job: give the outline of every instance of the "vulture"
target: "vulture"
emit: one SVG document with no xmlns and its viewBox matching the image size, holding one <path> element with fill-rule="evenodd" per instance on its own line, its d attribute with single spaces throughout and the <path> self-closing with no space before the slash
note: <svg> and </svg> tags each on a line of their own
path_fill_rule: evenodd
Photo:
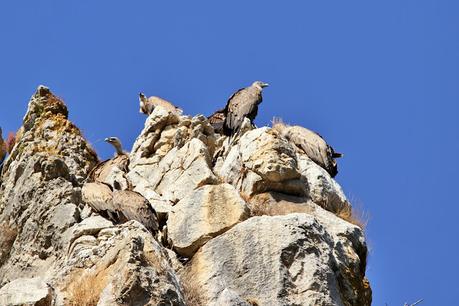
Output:
<svg viewBox="0 0 459 306">
<path fill-rule="evenodd" d="M 222 109 L 218 110 L 210 116 L 208 118 L 209 122 L 214 129 L 214 130 L 216 133 L 223 134 L 223 125 L 226 117 L 225 112 L 226 114 L 226 109 Z"/>
<path fill-rule="evenodd" d="M 93 182 L 91 183 L 85 183 L 82 188 L 82 198 L 83 202 L 90 206 L 92 210 L 116 223 L 123 223 L 131 220 L 135 220 L 143 224 L 150 232 L 157 232 L 159 227 L 158 220 L 155 210 L 151 206 L 149 202 L 140 194 L 136 192 L 127 190 L 119 191 L 118 190 L 112 191 L 109 185 L 99 182 Z"/>
<path fill-rule="evenodd" d="M 281 135 L 301 150 L 315 163 L 327 171 L 331 177 L 335 177 L 338 172 L 336 158 L 342 157 L 343 155 L 334 151 L 332 147 L 326 143 L 324 139 L 318 134 L 310 130 L 300 126 L 289 126 L 279 121 L 274 123 L 273 129 L 278 131 Z"/>
<path fill-rule="evenodd" d="M 225 135 L 231 136 L 238 132 L 245 118 L 248 118 L 252 123 L 256 116 L 258 111 L 258 106 L 262 101 L 262 89 L 270 85 L 260 81 L 256 81 L 250 86 L 239 90 L 230 97 L 224 110 L 225 117 L 223 125 L 223 130 Z"/>
<path fill-rule="evenodd" d="M 110 185 L 115 189 L 119 190 L 124 189 L 129 189 L 130 185 L 129 181 L 124 174 L 128 172 L 129 160 L 129 155 L 122 150 L 122 146 L 120 140 L 116 137 L 109 137 L 104 140 L 115 148 L 115 155 L 112 159 L 106 160 L 100 163 L 93 168 L 88 175 L 88 182 L 99 182 L 106 183 Z"/>
<path fill-rule="evenodd" d="M 175 113 L 180 115 L 183 111 L 181 109 L 175 106 L 170 102 L 166 100 L 159 97 L 153 96 L 147 98 L 143 93 L 139 93 L 139 96 L 140 108 L 139 112 L 148 115 L 150 115 L 156 107 L 161 107 L 165 109 L 170 112 Z"/>
</svg>

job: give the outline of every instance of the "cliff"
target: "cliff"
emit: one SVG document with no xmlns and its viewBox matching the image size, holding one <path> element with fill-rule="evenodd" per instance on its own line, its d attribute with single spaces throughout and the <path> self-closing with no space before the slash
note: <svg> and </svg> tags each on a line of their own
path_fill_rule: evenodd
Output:
<svg viewBox="0 0 459 306">
<path fill-rule="evenodd" d="M 66 105 L 45 87 L 39 87 L 31 99 L 14 147 L 4 164 L 0 180 L 0 305 L 371 305 L 371 290 L 365 275 L 367 249 L 363 229 L 352 219 L 350 204 L 337 182 L 296 147 L 271 128 L 248 129 L 229 145 L 226 137 L 215 133 L 207 118 L 201 115 L 192 117 L 156 108 L 148 118 L 130 153 L 128 171 L 114 173 L 108 178 L 126 180 L 123 188 L 135 191 L 144 197 L 155 211 L 159 226 L 159 231 L 150 231 L 138 221 L 117 222 L 96 213 L 83 201 L 82 188 L 90 171 L 98 162 L 97 156 L 76 126 L 69 121 Z"/>
</svg>

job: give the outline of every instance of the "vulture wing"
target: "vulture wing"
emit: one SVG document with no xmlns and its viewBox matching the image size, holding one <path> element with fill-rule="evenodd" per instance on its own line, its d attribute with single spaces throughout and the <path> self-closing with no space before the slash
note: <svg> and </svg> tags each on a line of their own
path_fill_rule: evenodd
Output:
<svg viewBox="0 0 459 306">
<path fill-rule="evenodd" d="M 250 88 L 245 88 L 238 91 L 232 95 L 228 102 L 227 107 L 227 115 L 224 126 L 225 130 L 231 134 L 238 131 L 241 126 L 245 116 L 252 120 L 256 117 L 258 109 L 258 104 L 262 102 L 262 97 L 260 93 L 255 91 Z"/>
<path fill-rule="evenodd" d="M 112 159 L 106 160 L 100 163 L 93 168 L 88 175 L 88 182 L 99 182 L 116 185 L 116 179 L 114 183 L 113 178 L 117 178 L 118 176 L 117 174 L 121 172 L 128 173 L 129 159 L 128 155 L 122 155 L 117 155 Z M 118 182 L 118 185 L 127 185 L 123 183 L 125 179 L 124 178 L 123 182 Z M 117 189 L 121 189 L 117 186 L 111 186 Z"/>
<path fill-rule="evenodd" d="M 91 183 L 85 183 L 82 188 L 82 198 L 83 202 L 90 206 L 92 210 L 109 219 L 115 222 L 120 222 L 120 217 L 118 210 L 113 205 L 113 200 L 112 191 L 109 186 L 103 183 L 97 182 Z"/>
<path fill-rule="evenodd" d="M 288 133 L 290 138 L 297 146 L 303 150 L 310 159 L 323 168 L 333 177 L 337 175 L 337 164 L 333 157 L 334 151 L 325 141 L 320 135 L 308 129 L 302 127 L 296 126 L 287 128 L 289 129 Z"/>
<path fill-rule="evenodd" d="M 220 133 L 220 135 L 223 131 L 223 125 L 226 117 L 225 112 L 226 108 L 224 109 L 222 109 L 218 110 L 208 117 L 209 122 L 212 126 L 214 129 L 216 133 Z"/>
<path fill-rule="evenodd" d="M 149 230 L 153 232 L 158 230 L 159 226 L 157 219 L 156 213 L 150 205 L 150 203 L 143 196 L 138 193 L 131 191 L 124 190 L 126 191 L 113 191 L 113 206 L 117 208 L 120 213 L 122 218 L 121 223 L 130 220 L 135 220 L 141 223 Z"/>
</svg>

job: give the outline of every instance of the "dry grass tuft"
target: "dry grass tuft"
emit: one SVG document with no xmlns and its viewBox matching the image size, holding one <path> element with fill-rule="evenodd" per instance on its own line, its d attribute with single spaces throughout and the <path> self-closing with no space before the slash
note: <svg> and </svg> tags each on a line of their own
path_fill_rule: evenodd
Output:
<svg viewBox="0 0 459 306">
<path fill-rule="evenodd" d="M 285 215 L 295 213 L 309 213 L 313 212 L 313 208 L 309 206 L 299 204 L 287 203 L 282 203 L 274 205 L 267 203 L 266 205 L 260 204 L 251 205 L 251 210 L 252 216 L 264 216 L 262 215 L 272 216 Z"/>
<path fill-rule="evenodd" d="M 9 224 L 5 221 L 0 224 L 0 264 L 2 264 L 8 257 L 18 233 L 16 227 Z"/>
<path fill-rule="evenodd" d="M 106 284 L 106 277 L 104 273 L 95 273 L 87 272 L 82 274 L 84 275 L 75 274 L 68 287 L 67 288 L 67 295 L 68 305 L 73 306 L 96 306 L 99 300 L 101 292 L 105 288 Z"/>
<path fill-rule="evenodd" d="M 344 206 L 335 214 L 339 217 L 346 221 L 355 225 L 359 227 L 363 230 L 365 229 L 368 223 L 369 219 L 369 215 L 368 213 L 364 211 L 359 209 L 353 208 L 350 206 Z"/>
<path fill-rule="evenodd" d="M 251 199 L 251 197 L 245 193 L 243 192 L 241 192 L 239 193 L 241 198 L 247 203 L 250 203 Z"/>
<path fill-rule="evenodd" d="M 247 300 L 246 298 L 246 302 L 250 305 L 254 306 L 258 306 L 260 305 L 256 299 L 252 298 L 248 298 Z"/>
<path fill-rule="evenodd" d="M 280 200 L 278 202 L 266 195 L 258 195 L 252 200 L 247 202 L 250 208 L 252 216 L 264 216 L 262 215 L 270 216 L 285 215 L 295 213 L 310 213 L 314 211 L 313 207 L 301 203 L 297 203 L 286 201 Z"/>
<path fill-rule="evenodd" d="M 202 292 L 202 288 L 198 281 L 198 277 L 196 273 L 190 268 L 186 268 L 180 273 L 182 288 L 183 286 L 183 292 L 186 303 L 186 305 L 193 306 L 198 306 L 203 305 L 206 300 Z"/>
</svg>

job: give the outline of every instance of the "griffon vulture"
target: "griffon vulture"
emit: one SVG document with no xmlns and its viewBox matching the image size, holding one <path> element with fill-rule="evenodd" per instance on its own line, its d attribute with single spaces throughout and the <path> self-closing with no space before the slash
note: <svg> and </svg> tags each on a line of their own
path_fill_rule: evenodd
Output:
<svg viewBox="0 0 459 306">
<path fill-rule="evenodd" d="M 112 159 L 106 160 L 100 163 L 94 167 L 91 171 L 88 176 L 88 182 L 100 182 L 108 184 L 113 188 L 119 190 L 129 189 L 130 185 L 129 180 L 124 176 L 128 171 L 129 162 L 129 158 L 128 154 L 123 151 L 122 146 L 120 140 L 116 137 L 109 137 L 104 140 L 115 148 L 115 155 Z"/>
<path fill-rule="evenodd" d="M 269 84 L 260 81 L 256 81 L 251 86 L 239 90 L 230 97 L 225 108 L 226 112 L 226 117 L 224 121 L 223 127 L 225 135 L 230 136 L 238 132 L 245 118 L 248 118 L 252 122 L 256 117 L 258 110 L 258 106 L 262 101 L 262 92 L 263 88 L 269 86 Z"/>
<path fill-rule="evenodd" d="M 152 232 L 156 232 L 159 228 L 156 213 L 147 200 L 143 196 L 136 192 L 126 190 L 122 191 L 112 191 L 110 187 L 106 184 L 98 182 L 94 182 L 92 183 L 85 183 L 82 188 L 82 198 L 83 202 L 90 206 L 92 210 L 109 219 L 116 223 L 123 223 L 131 220 L 135 220 L 143 224 L 146 228 Z"/>
<path fill-rule="evenodd" d="M 223 134 L 223 126 L 226 116 L 225 117 L 226 109 L 220 109 L 215 112 L 210 116 L 208 118 L 209 122 L 212 126 L 213 127 L 215 132 L 221 134 Z"/>
<path fill-rule="evenodd" d="M 318 134 L 310 130 L 300 126 L 289 126 L 276 119 L 274 122 L 273 129 L 278 131 L 282 136 L 294 144 L 307 155 L 310 159 L 328 172 L 332 178 L 336 176 L 338 172 L 336 158 L 342 157 L 342 153 L 336 153 L 331 146 L 327 144 L 323 138 Z"/>
<path fill-rule="evenodd" d="M 166 100 L 159 97 L 153 96 L 147 98 L 143 93 L 139 93 L 139 96 L 140 108 L 139 112 L 148 115 L 150 115 L 156 107 L 161 107 L 173 113 L 175 113 L 179 115 L 183 112 L 181 109 L 175 106 L 170 102 Z"/>
</svg>

